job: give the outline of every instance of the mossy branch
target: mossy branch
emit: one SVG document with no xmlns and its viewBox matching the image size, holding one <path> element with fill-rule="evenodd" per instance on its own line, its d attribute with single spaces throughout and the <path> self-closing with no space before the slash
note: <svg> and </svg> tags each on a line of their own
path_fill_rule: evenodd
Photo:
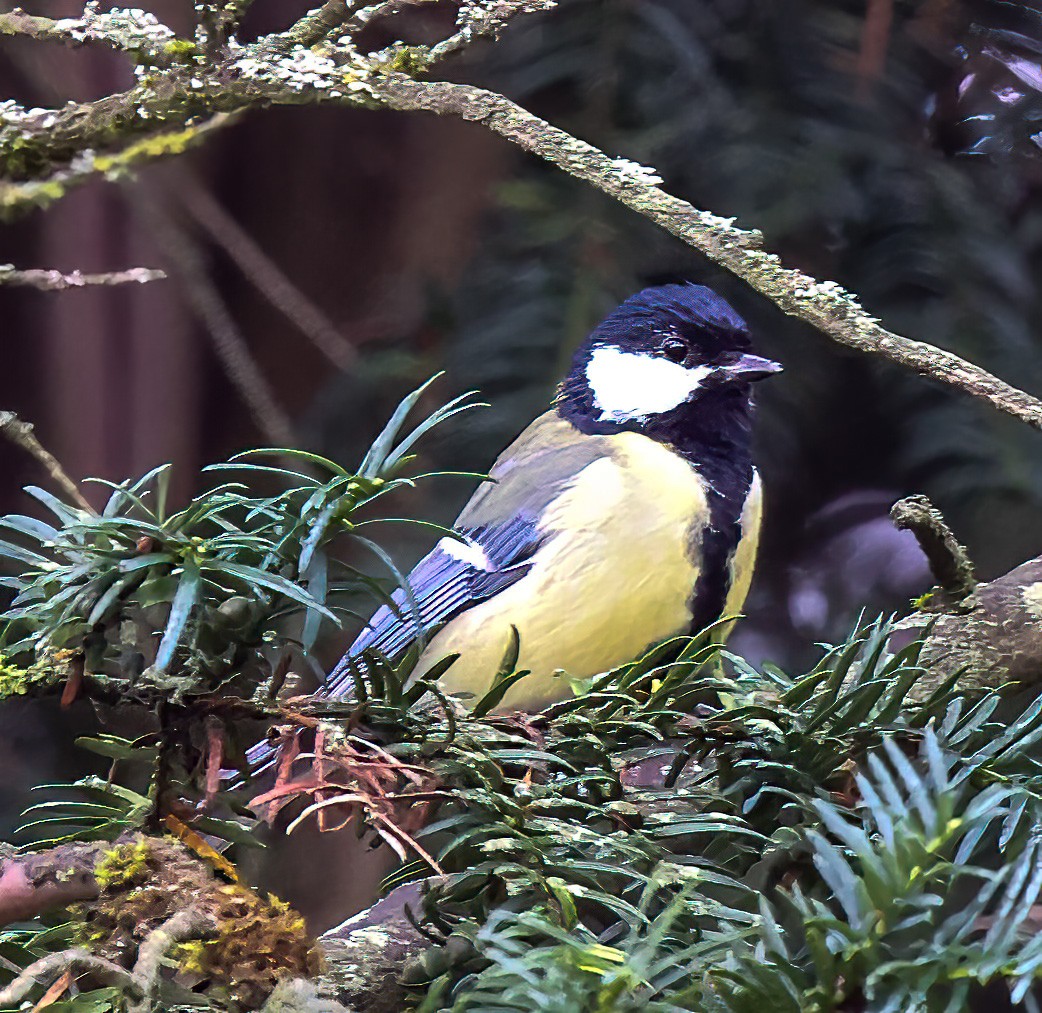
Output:
<svg viewBox="0 0 1042 1013">
<path fill-rule="evenodd" d="M 890 516 L 896 528 L 913 532 L 927 558 L 932 573 L 944 600 L 938 607 L 957 604 L 973 592 L 977 585 L 974 568 L 965 547 L 960 544 L 939 511 L 925 495 L 915 495 L 904 498 L 893 505 Z"/>
<path fill-rule="evenodd" d="M 246 46 L 224 46 L 204 54 L 189 53 L 189 63 L 158 67 L 127 92 L 54 110 L 26 110 L 10 102 L 0 104 L 0 214 L 10 214 L 59 199 L 71 186 L 100 173 L 114 179 L 141 162 L 185 149 L 204 130 L 223 124 L 229 115 L 256 107 L 326 102 L 448 114 L 479 123 L 609 195 L 670 232 L 752 286 L 788 314 L 807 322 L 842 345 L 884 357 L 925 377 L 958 388 L 1037 428 L 1042 428 L 1042 402 L 949 351 L 888 331 L 840 286 L 783 266 L 777 256 L 764 250 L 760 233 L 735 227 L 734 221 L 700 210 L 661 189 L 654 170 L 608 154 L 537 117 L 500 94 L 461 84 L 419 81 L 413 77 L 483 35 L 495 36 L 515 15 L 553 7 L 553 0 L 487 0 L 462 7 L 457 31 L 433 47 L 398 47 L 362 54 L 352 39 L 374 15 L 401 10 L 401 2 L 364 7 L 351 0 L 331 0 L 287 29 Z M 118 48 L 141 52 L 133 33 Z M 95 34 L 120 36 L 118 29 L 95 24 Z"/>
</svg>

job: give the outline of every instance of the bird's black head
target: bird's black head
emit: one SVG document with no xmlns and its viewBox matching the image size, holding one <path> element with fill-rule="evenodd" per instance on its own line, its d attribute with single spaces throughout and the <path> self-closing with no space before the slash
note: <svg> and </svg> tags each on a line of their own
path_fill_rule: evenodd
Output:
<svg viewBox="0 0 1042 1013">
<path fill-rule="evenodd" d="M 623 430 L 637 431 L 697 454 L 702 448 L 692 444 L 718 443 L 748 433 L 751 383 L 781 370 L 781 365 L 751 353 L 748 329 L 741 317 L 711 289 L 693 284 L 673 284 L 645 289 L 625 301 L 590 334 L 575 354 L 572 367 L 561 388 L 557 409 L 585 433 L 604 433 Z"/>
</svg>

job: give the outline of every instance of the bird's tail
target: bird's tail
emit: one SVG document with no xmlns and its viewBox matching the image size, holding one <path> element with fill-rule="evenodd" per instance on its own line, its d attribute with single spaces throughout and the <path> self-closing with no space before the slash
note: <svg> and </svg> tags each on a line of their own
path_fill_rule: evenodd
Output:
<svg viewBox="0 0 1042 1013">
<path fill-rule="evenodd" d="M 235 790 L 243 788 L 246 784 L 265 777 L 273 772 L 277 762 L 278 748 L 265 740 L 256 743 L 246 751 L 246 764 L 242 770 L 222 770 L 222 780 L 226 789 Z M 320 687 L 315 694 L 316 698 L 344 699 L 354 691 L 354 673 L 348 652 L 341 660 L 329 675 L 325 685 Z M 365 664 L 355 660 L 354 666 Z"/>
</svg>

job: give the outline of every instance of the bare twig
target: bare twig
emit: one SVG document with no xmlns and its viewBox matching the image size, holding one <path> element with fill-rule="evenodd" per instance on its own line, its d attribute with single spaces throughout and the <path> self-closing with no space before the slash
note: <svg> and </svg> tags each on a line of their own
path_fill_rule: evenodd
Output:
<svg viewBox="0 0 1042 1013">
<path fill-rule="evenodd" d="M 66 273 L 55 270 L 37 269 L 16 269 L 12 264 L 0 264 L 0 285 L 30 287 L 42 291 L 60 291 L 91 286 L 111 286 L 134 283 L 141 284 L 165 279 L 165 273 L 160 270 L 144 268 L 131 268 L 124 271 L 86 274 L 78 270 Z"/>
<path fill-rule="evenodd" d="M 275 446 L 294 446 L 295 438 L 290 420 L 276 399 L 274 392 L 251 352 L 249 346 L 227 308 L 196 247 L 179 226 L 153 200 L 142 198 L 136 201 L 136 207 L 184 280 L 187 298 L 206 329 L 228 377 L 242 397 L 265 440 Z"/>
<path fill-rule="evenodd" d="M 0 410 L 0 432 L 13 442 L 31 454 L 44 468 L 66 496 L 83 509 L 93 513 L 94 509 L 79 490 L 76 484 L 68 475 L 54 456 L 41 445 L 35 434 L 32 424 L 22 421 L 12 412 Z"/>
<path fill-rule="evenodd" d="M 75 948 L 46 955 L 30 965 L 0 992 L 0 1005 L 5 1007 L 18 1006 L 34 987 L 71 969 L 90 972 L 102 980 L 121 987 L 132 987 L 134 982 L 131 974 L 113 962 L 93 955 L 83 949 Z"/>
<path fill-rule="evenodd" d="M 328 318 L 285 274 L 267 255 L 229 213 L 195 177 L 187 173 L 179 176 L 174 190 L 193 218 L 225 251 L 261 293 L 278 309 L 339 369 L 346 369 L 355 361 L 357 354 L 353 345 L 342 335 Z"/>
</svg>

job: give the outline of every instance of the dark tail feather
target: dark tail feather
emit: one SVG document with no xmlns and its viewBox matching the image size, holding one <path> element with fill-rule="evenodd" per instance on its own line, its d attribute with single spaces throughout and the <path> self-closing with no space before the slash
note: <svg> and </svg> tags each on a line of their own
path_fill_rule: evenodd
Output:
<svg viewBox="0 0 1042 1013">
<path fill-rule="evenodd" d="M 325 686 L 320 687 L 314 697 L 338 699 L 349 695 L 353 689 L 354 677 L 348 653 L 341 660 L 330 675 Z M 256 743 L 246 751 L 247 768 L 249 772 L 251 781 L 257 780 L 275 769 L 278 750 L 265 740 Z M 248 781 L 240 770 L 223 770 L 222 780 L 226 789 L 235 790 L 244 787 Z"/>
</svg>

